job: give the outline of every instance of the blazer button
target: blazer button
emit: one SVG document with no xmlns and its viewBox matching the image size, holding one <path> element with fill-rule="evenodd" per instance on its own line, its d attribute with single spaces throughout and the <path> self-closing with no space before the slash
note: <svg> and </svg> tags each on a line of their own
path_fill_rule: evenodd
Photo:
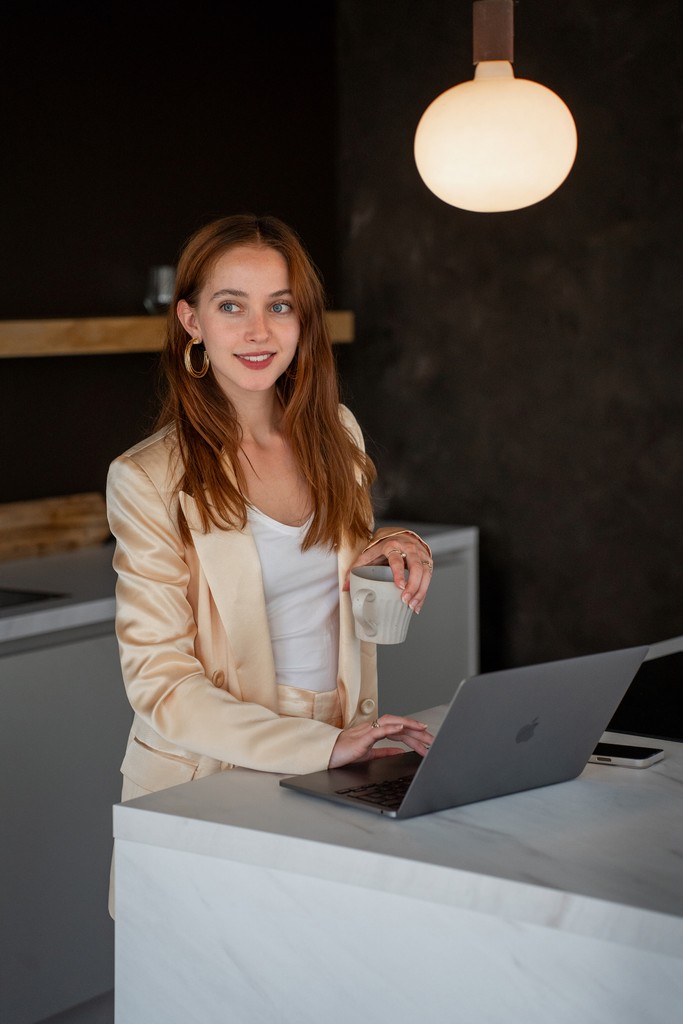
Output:
<svg viewBox="0 0 683 1024">
<path fill-rule="evenodd" d="M 361 712 L 365 715 L 369 715 L 374 712 L 376 705 L 373 699 L 368 698 L 363 700 L 360 705 Z"/>
<path fill-rule="evenodd" d="M 220 688 L 224 687 L 225 681 L 225 673 L 221 670 L 214 672 L 212 678 L 212 682 L 215 687 Z"/>
</svg>

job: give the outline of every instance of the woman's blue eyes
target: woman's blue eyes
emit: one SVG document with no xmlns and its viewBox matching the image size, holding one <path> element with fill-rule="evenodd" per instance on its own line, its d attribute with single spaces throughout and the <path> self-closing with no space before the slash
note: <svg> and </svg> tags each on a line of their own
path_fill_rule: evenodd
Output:
<svg viewBox="0 0 683 1024">
<path fill-rule="evenodd" d="M 271 311 L 277 314 L 286 313 L 292 310 L 291 303 L 280 301 L 276 302 L 270 307 Z M 238 304 L 234 302 L 229 301 L 221 304 L 220 309 L 228 314 L 239 310 Z"/>
</svg>

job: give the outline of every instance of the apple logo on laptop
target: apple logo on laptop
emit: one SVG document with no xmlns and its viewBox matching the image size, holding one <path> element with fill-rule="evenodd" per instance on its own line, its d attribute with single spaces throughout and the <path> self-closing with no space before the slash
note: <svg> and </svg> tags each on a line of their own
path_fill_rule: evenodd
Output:
<svg viewBox="0 0 683 1024">
<path fill-rule="evenodd" d="M 524 725 L 518 732 L 516 736 L 516 743 L 521 743 L 526 742 L 532 738 L 539 721 L 538 715 L 533 720 L 533 721 Z"/>
</svg>

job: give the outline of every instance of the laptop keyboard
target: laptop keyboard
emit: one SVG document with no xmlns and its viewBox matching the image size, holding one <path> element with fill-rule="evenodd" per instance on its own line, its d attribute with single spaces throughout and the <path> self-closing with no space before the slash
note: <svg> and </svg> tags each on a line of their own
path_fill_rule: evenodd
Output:
<svg viewBox="0 0 683 1024">
<path fill-rule="evenodd" d="M 351 796 L 355 799 L 384 807 L 390 810 L 397 810 L 400 806 L 404 796 L 415 775 L 410 774 L 396 779 L 373 783 L 364 784 L 360 786 L 347 788 L 335 791 L 340 795 Z"/>
</svg>

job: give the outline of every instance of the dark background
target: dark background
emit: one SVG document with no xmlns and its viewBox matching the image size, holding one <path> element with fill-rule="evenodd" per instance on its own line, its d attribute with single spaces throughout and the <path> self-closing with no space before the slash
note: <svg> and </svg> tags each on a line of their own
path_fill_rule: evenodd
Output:
<svg viewBox="0 0 683 1024">
<path fill-rule="evenodd" d="M 274 15 L 230 3 L 194 5 L 175 20 L 154 4 L 82 14 L 75 8 L 7 4 L 3 19 L 3 163 L 1 319 L 141 314 L 149 266 L 172 262 L 188 233 L 213 216 L 246 209 L 278 214 L 298 229 L 323 273 L 332 306 L 356 312 L 356 341 L 336 348 L 344 395 L 362 423 L 380 471 L 376 505 L 382 516 L 474 525 L 480 529 L 482 666 L 492 668 L 663 639 L 683 633 L 682 530 L 683 106 L 680 5 L 672 0 L 614 0 L 608 5 L 586 0 L 520 0 L 515 6 L 515 73 L 555 89 L 573 111 L 579 135 L 578 157 L 568 180 L 551 198 L 525 210 L 499 214 L 471 214 L 442 204 L 421 182 L 411 155 L 415 128 L 424 109 L 443 90 L 471 77 L 471 3 L 341 0 Z M 2 360 L 0 502 L 103 489 L 109 460 L 145 432 L 154 409 L 156 356 L 123 355 Z"/>
<path fill-rule="evenodd" d="M 331 288 L 337 252 L 336 229 L 334 3 L 309 11 L 291 4 L 284 16 L 266 17 L 262 5 L 194 3 L 173 16 L 167 4 L 106 4 L 90 13 L 79 4 L 29 3 L 3 6 L 0 87 L 4 133 L 0 235 L 4 257 L 0 283 L 0 319 L 146 314 L 143 302 L 152 265 L 173 264 L 188 234 L 216 216 L 245 211 L 278 214 L 299 230 Z M 0 360 L 2 378 L 0 502 L 104 489 L 109 460 L 147 433 L 156 408 L 156 355 L 127 354 Z"/>
</svg>

